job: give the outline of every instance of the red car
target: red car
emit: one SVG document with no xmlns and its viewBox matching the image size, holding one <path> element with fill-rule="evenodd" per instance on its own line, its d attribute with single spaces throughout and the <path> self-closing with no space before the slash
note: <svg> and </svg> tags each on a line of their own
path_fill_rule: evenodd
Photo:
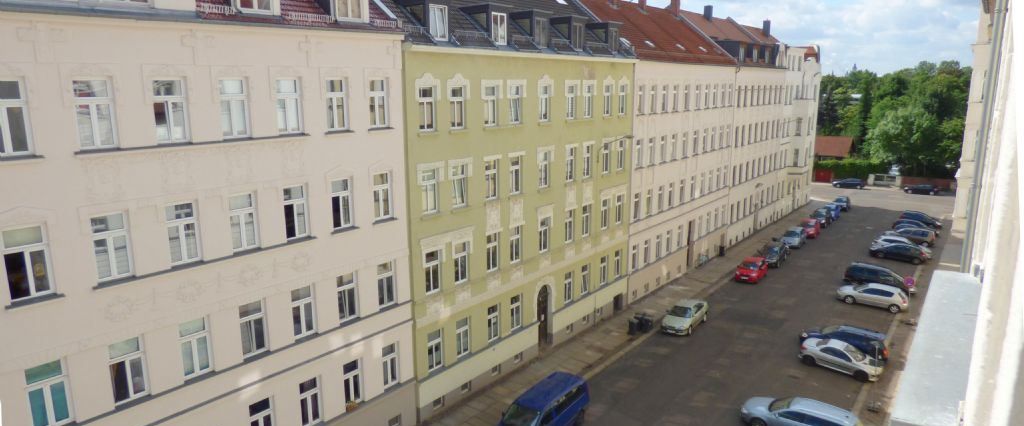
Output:
<svg viewBox="0 0 1024 426">
<path fill-rule="evenodd" d="M 812 239 L 816 238 L 820 234 L 821 230 L 820 224 L 818 220 L 812 218 L 809 218 L 801 220 L 801 225 L 806 231 L 807 238 Z"/>
<path fill-rule="evenodd" d="M 764 257 L 748 257 L 743 260 L 739 266 L 738 264 L 734 278 L 736 281 L 741 282 L 757 283 L 766 276 L 768 269 L 768 263 Z"/>
</svg>

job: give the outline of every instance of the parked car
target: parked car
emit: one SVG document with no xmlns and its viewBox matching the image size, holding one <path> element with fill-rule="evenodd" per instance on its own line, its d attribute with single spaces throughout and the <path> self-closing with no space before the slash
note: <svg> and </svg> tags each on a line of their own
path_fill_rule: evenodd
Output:
<svg viewBox="0 0 1024 426">
<path fill-rule="evenodd" d="M 765 258 L 770 268 L 772 267 L 776 268 L 780 267 L 787 258 L 790 253 L 790 247 L 781 241 L 774 240 L 772 242 L 768 243 L 760 249 L 759 248 L 758 254 Z"/>
<path fill-rule="evenodd" d="M 852 207 L 852 203 L 849 196 L 839 196 L 832 202 L 840 206 L 843 211 L 849 211 Z"/>
<path fill-rule="evenodd" d="M 781 242 L 790 248 L 801 248 L 806 242 L 806 232 L 803 227 L 791 227 L 782 235 Z"/>
<path fill-rule="evenodd" d="M 746 257 L 737 267 L 734 277 L 735 280 L 741 282 L 757 283 L 766 276 L 768 267 L 767 262 L 764 257 Z"/>
<path fill-rule="evenodd" d="M 920 245 L 924 245 L 927 247 L 934 247 L 936 236 L 933 230 L 906 227 L 893 230 L 894 231 L 886 231 L 884 234 L 891 232 L 897 235 L 902 236 L 915 243 Z"/>
<path fill-rule="evenodd" d="M 826 228 L 831 225 L 832 221 L 832 215 L 827 209 L 823 208 L 819 208 L 810 214 L 809 217 L 817 219 L 821 225 L 822 228 Z"/>
<path fill-rule="evenodd" d="M 847 268 L 844 273 L 843 282 L 851 284 L 860 284 L 875 283 L 889 286 L 897 288 L 910 294 L 916 293 L 916 286 L 912 276 L 901 276 L 890 269 L 882 266 L 864 262 L 852 262 Z"/>
<path fill-rule="evenodd" d="M 817 219 L 811 218 L 801 219 L 801 225 L 805 230 L 807 238 L 812 239 L 817 238 L 820 234 L 821 228 L 821 224 Z"/>
<path fill-rule="evenodd" d="M 931 258 L 921 248 L 916 245 L 906 244 L 889 244 L 880 246 L 874 246 L 869 249 L 869 252 L 873 257 L 905 261 L 917 265 L 927 261 Z"/>
<path fill-rule="evenodd" d="M 554 372 L 533 386 L 518 397 L 502 414 L 499 426 L 525 426 L 582 424 L 586 409 L 590 402 L 588 385 L 583 378 L 566 372 Z"/>
<path fill-rule="evenodd" d="M 661 324 L 661 329 L 664 333 L 680 335 L 691 335 L 694 327 L 707 321 L 709 309 L 708 301 L 692 299 L 681 299 L 669 310 L 663 318 Z"/>
<path fill-rule="evenodd" d="M 848 325 L 832 325 L 819 328 L 814 328 L 808 329 L 802 332 L 799 337 L 800 343 L 809 338 L 829 338 L 843 341 L 852 345 L 863 352 L 867 355 L 874 358 L 884 360 L 888 360 L 888 350 L 885 344 L 886 335 L 880 332 L 864 328 Z"/>
<path fill-rule="evenodd" d="M 898 219 L 909 219 L 916 220 L 925 224 L 932 228 L 937 229 L 942 229 L 943 226 L 941 220 L 938 219 L 922 212 L 916 211 L 908 210 L 901 213 Z"/>
<path fill-rule="evenodd" d="M 805 365 L 813 366 L 817 365 L 847 374 L 863 382 L 877 381 L 884 369 L 882 361 L 867 356 L 853 345 L 837 339 L 806 338 L 801 344 L 799 357 Z"/>
<path fill-rule="evenodd" d="M 885 308 L 894 314 L 898 313 L 909 308 L 909 299 L 903 291 L 893 287 L 880 284 L 870 283 L 859 285 L 844 285 L 837 290 L 837 299 L 849 304 L 857 303 L 862 304 Z"/>
<path fill-rule="evenodd" d="M 915 245 L 921 248 L 930 258 L 932 255 L 932 250 L 924 245 L 917 244 L 904 237 L 897 235 L 891 235 L 883 234 L 876 238 L 871 245 L 872 247 L 890 244 L 906 244 Z"/>
<path fill-rule="evenodd" d="M 915 222 L 917 221 L 904 220 L 900 220 L 905 222 L 893 225 L 893 230 L 908 229 L 920 229 L 930 231 L 934 234 L 935 238 L 940 238 L 940 231 L 927 227 L 920 223 L 914 224 L 909 222 Z"/>
<path fill-rule="evenodd" d="M 840 219 L 841 213 L 840 215 L 841 207 L 834 203 L 828 203 L 823 207 L 829 210 L 833 217 L 833 221 L 836 221 Z"/>
<path fill-rule="evenodd" d="M 928 184 L 920 184 L 918 185 L 909 185 L 903 187 L 904 192 L 908 194 L 915 194 L 936 195 L 940 193 L 942 189 L 934 185 Z"/>
<path fill-rule="evenodd" d="M 745 402 L 740 410 L 741 418 L 744 423 L 753 426 L 788 426 L 792 425 L 835 426 L 859 426 L 862 424 L 855 415 L 848 411 L 823 402 L 801 397 L 792 397 L 775 399 L 771 397 L 752 397 Z"/>
<path fill-rule="evenodd" d="M 839 188 L 849 188 L 862 189 L 866 186 L 863 180 L 856 178 L 845 178 L 847 179 L 835 180 L 832 183 L 833 186 Z"/>
</svg>

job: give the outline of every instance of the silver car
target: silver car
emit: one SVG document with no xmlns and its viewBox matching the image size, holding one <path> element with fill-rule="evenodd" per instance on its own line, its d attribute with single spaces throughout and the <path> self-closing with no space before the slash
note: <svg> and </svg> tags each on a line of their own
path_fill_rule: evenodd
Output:
<svg viewBox="0 0 1024 426">
<path fill-rule="evenodd" d="M 916 244 L 904 237 L 897 234 L 883 234 L 876 238 L 872 243 L 872 247 L 879 246 L 883 244 L 905 244 L 917 246 L 931 258 L 932 250 L 925 246 Z"/>
<path fill-rule="evenodd" d="M 806 242 L 806 230 L 802 227 L 790 227 L 784 234 L 781 239 L 781 242 L 792 248 L 801 248 Z"/>
<path fill-rule="evenodd" d="M 681 299 L 670 309 L 662 319 L 661 324 L 662 331 L 669 334 L 684 335 L 691 335 L 694 327 L 707 321 L 709 309 L 708 301 L 691 299 Z"/>
<path fill-rule="evenodd" d="M 806 398 L 798 397 L 781 398 L 777 399 L 769 397 L 754 397 L 747 400 L 741 408 L 740 413 L 743 422 L 752 426 L 801 425 L 816 425 L 857 426 L 863 425 L 858 418 L 849 411 L 818 401 Z"/>
<path fill-rule="evenodd" d="M 882 362 L 867 356 L 860 350 L 846 342 L 834 339 L 807 338 L 801 344 L 799 357 L 805 365 L 813 366 L 817 365 L 847 374 L 861 381 L 877 381 L 884 369 Z"/>
<path fill-rule="evenodd" d="M 887 285 L 872 283 L 858 285 L 845 285 L 840 287 L 837 291 L 837 299 L 849 304 L 857 303 L 885 308 L 895 314 L 901 311 L 909 308 L 909 300 L 906 294 L 901 290 Z"/>
</svg>

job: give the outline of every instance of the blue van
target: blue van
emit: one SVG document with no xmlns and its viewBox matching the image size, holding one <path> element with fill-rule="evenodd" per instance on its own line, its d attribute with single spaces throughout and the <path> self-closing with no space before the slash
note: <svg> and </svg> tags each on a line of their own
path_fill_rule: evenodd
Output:
<svg viewBox="0 0 1024 426">
<path fill-rule="evenodd" d="M 555 372 L 530 388 L 516 399 L 510 407 L 503 412 L 499 426 L 550 426 L 579 425 L 583 423 L 585 411 L 590 401 L 588 385 L 582 377 L 563 372 Z"/>
</svg>

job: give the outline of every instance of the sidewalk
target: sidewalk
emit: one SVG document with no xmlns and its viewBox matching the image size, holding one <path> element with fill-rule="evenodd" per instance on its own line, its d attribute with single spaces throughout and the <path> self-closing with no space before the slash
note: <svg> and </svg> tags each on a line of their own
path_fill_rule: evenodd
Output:
<svg viewBox="0 0 1024 426">
<path fill-rule="evenodd" d="M 521 393 L 554 371 L 565 371 L 589 378 L 597 374 L 657 332 L 657 327 L 664 312 L 683 297 L 705 298 L 727 282 L 742 259 L 753 254 L 774 236 L 778 236 L 814 210 L 809 205 L 805 205 L 774 223 L 769 225 L 728 249 L 725 256 L 715 257 L 700 268 L 691 270 L 608 319 L 592 327 L 569 341 L 543 352 L 534 360 L 487 388 L 476 391 L 475 395 L 464 400 L 435 418 L 421 423 L 427 425 L 481 425 L 495 425 L 499 420 L 500 414 Z M 656 330 L 635 336 L 627 335 L 627 320 L 640 311 L 646 311 L 655 317 Z"/>
</svg>

